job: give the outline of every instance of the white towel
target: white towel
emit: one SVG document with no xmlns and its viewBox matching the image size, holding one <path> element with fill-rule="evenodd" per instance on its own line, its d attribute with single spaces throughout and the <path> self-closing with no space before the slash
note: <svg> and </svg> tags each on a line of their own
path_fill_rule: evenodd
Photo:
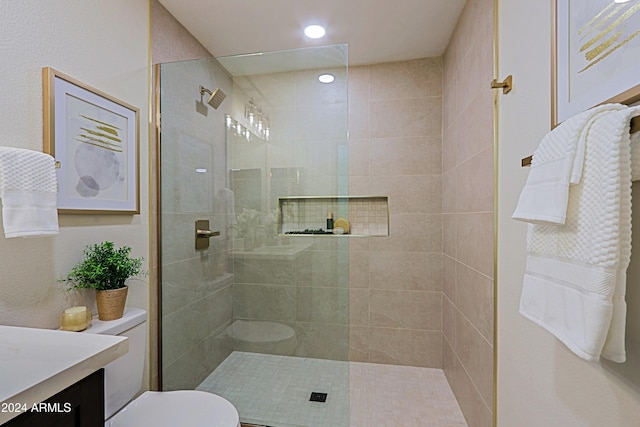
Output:
<svg viewBox="0 0 640 427">
<path fill-rule="evenodd" d="M 622 104 L 606 104 L 586 111 L 566 120 L 545 136 L 533 154 L 531 167 L 526 184 L 521 193 L 519 201 L 512 218 L 526 222 L 544 224 L 564 224 L 565 221 L 570 184 L 577 184 L 580 180 L 584 158 L 584 149 L 586 137 L 591 126 L 598 116 L 607 112 L 628 109 Z"/>
<path fill-rule="evenodd" d="M 23 149 L 6 147 L 0 147 L 0 197 L 2 201 L 2 212 L 5 238 L 42 236 L 58 234 L 57 195 L 57 183 L 55 169 L 55 161 L 52 156 L 41 152 Z"/>
<path fill-rule="evenodd" d="M 598 361 L 601 356 L 620 363 L 625 361 L 624 337 L 625 333 L 626 304 L 624 299 L 626 287 L 626 270 L 630 261 L 631 245 L 631 152 L 629 132 L 629 121 L 632 116 L 640 114 L 640 107 L 603 112 L 594 117 L 586 133 L 583 167 L 573 168 L 582 170 L 579 182 L 571 187 L 568 196 L 565 225 L 533 224 L 528 225 L 527 246 L 528 255 L 520 306 L 521 314 L 551 332 L 576 354 L 589 361 Z"/>
</svg>

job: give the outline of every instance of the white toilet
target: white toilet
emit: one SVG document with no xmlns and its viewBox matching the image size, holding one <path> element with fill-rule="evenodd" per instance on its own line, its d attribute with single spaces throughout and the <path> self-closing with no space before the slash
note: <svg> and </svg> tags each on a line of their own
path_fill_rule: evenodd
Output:
<svg viewBox="0 0 640 427">
<path fill-rule="evenodd" d="M 129 352 L 105 367 L 105 427 L 240 427 L 238 411 L 230 402 L 214 394 L 200 391 L 188 390 L 157 392 L 146 391 L 132 401 L 133 397 L 141 390 L 146 342 L 146 324 L 147 314 L 143 309 L 127 308 L 121 319 L 110 321 L 101 321 L 94 317 L 92 326 L 84 331 L 88 333 L 125 336 L 129 338 Z"/>
<path fill-rule="evenodd" d="M 281 323 L 267 321 L 245 320 L 235 320 L 227 329 L 227 334 L 232 340 L 234 350 L 257 353 L 289 356 L 294 354 L 297 346 L 296 331 L 291 327 Z"/>
</svg>

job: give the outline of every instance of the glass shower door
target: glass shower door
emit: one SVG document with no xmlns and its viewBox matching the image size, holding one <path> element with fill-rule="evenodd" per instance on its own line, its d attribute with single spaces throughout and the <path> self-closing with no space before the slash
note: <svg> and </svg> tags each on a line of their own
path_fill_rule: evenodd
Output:
<svg viewBox="0 0 640 427">
<path fill-rule="evenodd" d="M 348 193 L 347 106 L 347 46 L 331 46 L 167 64 L 162 65 L 162 170 L 162 217 L 163 388 L 194 388 L 220 394 L 236 405 L 243 423 L 274 426 L 343 427 L 349 426 L 349 236 L 329 234 L 284 234 L 283 222 L 294 228 L 327 232 L 327 216 L 348 218 L 348 209 L 335 201 Z M 186 249 L 182 234 L 194 231 L 192 221 L 204 215 L 222 235 L 211 239 L 212 249 L 201 251 Z M 228 97 L 216 111 L 208 107 L 208 118 L 197 111 L 199 98 L 191 93 L 197 82 L 203 80 L 212 87 L 221 87 Z M 321 83 L 318 76 L 331 73 L 334 83 Z M 200 182 L 200 190 L 186 188 L 188 180 Z M 174 102 L 174 97 L 187 98 L 165 110 L 164 105 Z M 188 252 L 184 260 L 174 255 L 179 249 Z M 178 120 L 168 124 L 167 110 Z"/>
<path fill-rule="evenodd" d="M 335 235 L 283 234 L 283 222 L 294 224 L 300 229 L 327 231 L 327 218 L 331 213 L 337 216 L 340 209 L 333 198 L 348 195 L 347 108 L 347 46 L 326 47 L 217 58 L 233 77 L 232 113 L 227 120 L 228 160 L 236 220 L 231 236 L 234 279 L 233 318 L 230 334 L 234 352 L 211 377 L 209 389 L 226 397 L 236 404 L 244 421 L 261 425 L 284 426 L 349 426 L 349 300 L 348 277 L 349 237 Z M 335 80 L 329 84 L 320 82 L 319 76 L 331 74 Z M 293 208 L 290 200 L 300 200 Z"/>
<path fill-rule="evenodd" d="M 230 110 L 231 103 L 229 97 L 233 88 L 232 79 L 214 58 L 207 59 L 160 64 L 160 107 L 161 115 L 159 220 L 160 224 L 160 289 L 159 302 L 161 321 L 161 385 L 164 390 L 194 389 L 232 352 L 226 340 L 226 329 L 232 321 L 233 275 L 227 260 L 227 224 L 232 220 L 227 213 L 227 160 L 225 116 Z M 208 238 L 209 249 L 195 249 L 195 224 L 197 220 L 209 220 L 209 230 L 220 232 L 220 236 Z M 216 110 L 207 103 L 208 94 L 199 90 L 201 86 L 212 91 L 219 87 L 228 96 Z"/>
</svg>

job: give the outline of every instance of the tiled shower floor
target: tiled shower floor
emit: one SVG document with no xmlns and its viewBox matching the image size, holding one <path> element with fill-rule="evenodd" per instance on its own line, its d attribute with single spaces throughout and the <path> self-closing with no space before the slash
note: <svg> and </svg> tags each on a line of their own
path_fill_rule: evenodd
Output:
<svg viewBox="0 0 640 427">
<path fill-rule="evenodd" d="M 458 427 L 467 425 L 442 370 L 435 369 L 353 362 L 345 362 L 240 352 L 233 352 L 222 364 L 199 385 L 197 389 L 219 394 L 232 402 L 237 408 L 243 423 L 265 424 L 274 427 Z M 326 403 L 309 402 L 310 392 L 328 393 Z"/>
</svg>

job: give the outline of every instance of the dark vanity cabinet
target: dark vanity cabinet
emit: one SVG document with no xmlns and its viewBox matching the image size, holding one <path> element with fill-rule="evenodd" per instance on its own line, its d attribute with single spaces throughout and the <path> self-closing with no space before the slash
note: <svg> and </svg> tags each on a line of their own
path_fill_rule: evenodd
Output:
<svg viewBox="0 0 640 427">
<path fill-rule="evenodd" d="M 34 410 L 22 414 L 2 425 L 2 427 L 104 427 L 104 370 L 101 369 L 63 390 L 40 404 L 36 404 Z"/>
</svg>

